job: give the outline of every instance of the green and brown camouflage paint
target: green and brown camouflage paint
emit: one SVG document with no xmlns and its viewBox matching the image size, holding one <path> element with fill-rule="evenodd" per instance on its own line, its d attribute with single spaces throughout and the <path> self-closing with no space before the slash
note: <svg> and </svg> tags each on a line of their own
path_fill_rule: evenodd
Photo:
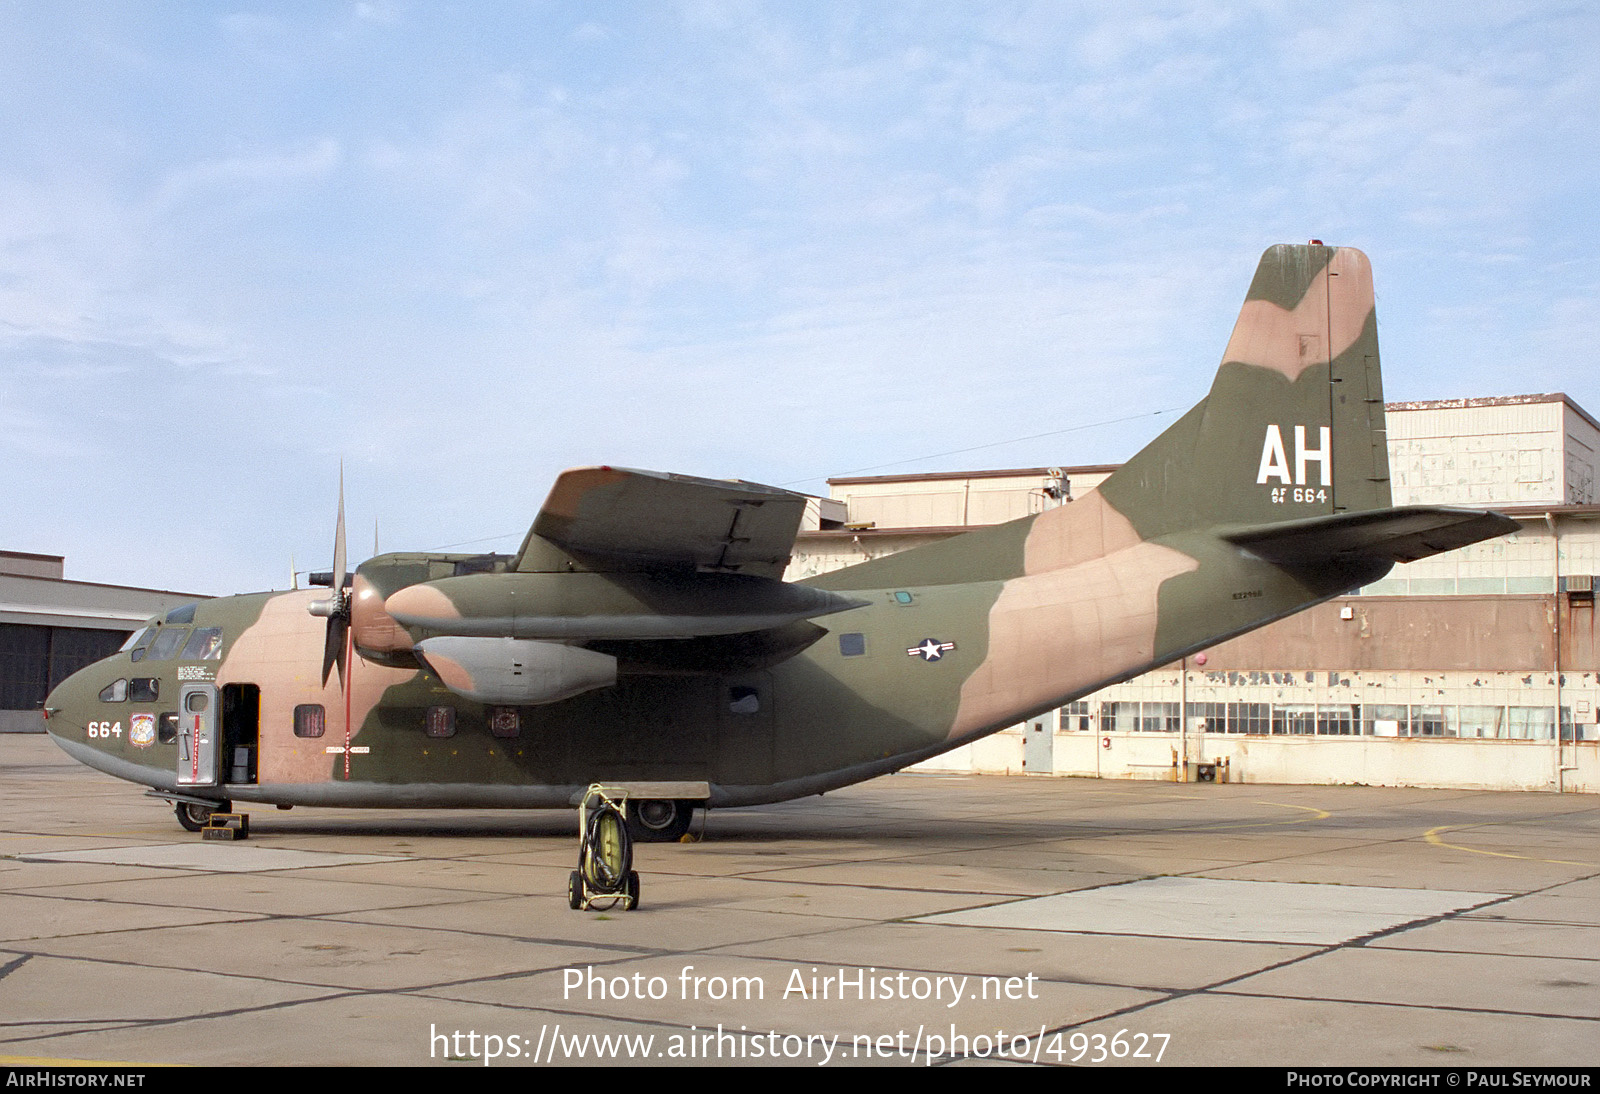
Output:
<svg viewBox="0 0 1600 1094">
<path fill-rule="evenodd" d="M 316 594 L 297 592 L 222 599 L 198 606 L 195 624 L 222 626 L 227 644 L 214 681 L 260 687 L 258 783 L 216 787 L 214 796 L 275 803 L 392 806 L 562 806 L 592 781 L 699 780 L 711 784 L 711 806 L 786 800 L 892 771 L 1381 577 L 1394 558 L 1366 531 L 1318 554 L 1318 527 L 1296 541 L 1293 560 L 1273 563 L 1227 538 L 1247 534 L 1270 543 L 1273 525 L 1387 510 L 1390 502 L 1371 269 L 1360 251 L 1317 246 L 1276 246 L 1264 254 L 1208 396 L 1095 490 L 1058 509 L 811 579 L 801 585 L 858 603 L 817 623 L 797 621 L 754 633 L 638 640 L 568 638 L 618 659 L 617 683 L 549 704 L 518 707 L 515 737 L 490 733 L 491 709 L 460 697 L 412 652 L 453 619 L 485 612 L 502 577 L 566 595 L 565 617 L 582 620 L 588 597 L 611 613 L 660 609 L 645 575 L 739 571 L 770 582 L 794 533 L 796 495 L 763 487 L 596 467 L 564 474 L 514 559 L 489 559 L 473 577 L 455 577 L 465 555 L 387 555 L 368 561 L 354 576 L 348 690 L 321 672 L 325 624 L 305 610 Z M 134 673 L 126 652 L 83 670 L 51 694 L 48 730 L 81 761 L 162 790 L 174 789 L 173 748 L 86 737 L 87 723 L 114 715 L 95 697 L 108 682 Z M 701 497 L 738 491 L 739 516 L 713 541 L 691 543 Z M 637 512 L 684 525 L 683 557 L 651 563 Z M 293 708 L 308 702 L 326 707 L 327 736 L 303 740 L 292 733 Z M 424 735 L 427 710 L 453 709 L 456 734 L 443 740 Z M 160 694 L 176 696 L 179 662 L 164 665 Z M 1477 513 L 1473 539 L 1509 530 Z"/>
</svg>

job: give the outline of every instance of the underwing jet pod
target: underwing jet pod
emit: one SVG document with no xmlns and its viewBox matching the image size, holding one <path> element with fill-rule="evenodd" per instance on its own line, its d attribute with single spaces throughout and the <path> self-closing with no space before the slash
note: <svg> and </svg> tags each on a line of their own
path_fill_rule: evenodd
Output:
<svg viewBox="0 0 1600 1094">
<path fill-rule="evenodd" d="M 47 699 L 47 729 L 71 756 L 174 801 L 188 826 L 234 801 L 310 807 L 572 807 L 591 783 L 626 788 L 644 837 L 670 838 L 684 831 L 693 809 L 762 804 L 814 794 L 892 772 L 1381 578 L 1393 566 L 1515 530 L 1504 515 L 1442 507 L 1391 508 L 1372 276 L 1362 252 L 1317 245 L 1272 247 L 1262 258 L 1208 396 L 1097 488 L 1074 501 L 1035 515 L 792 584 L 781 581 L 805 503 L 802 495 L 768 487 L 603 466 L 562 473 L 515 555 L 383 554 L 344 576 L 342 521 L 329 593 L 294 591 L 230 597 L 191 605 L 149 622 L 121 652 L 66 679 Z"/>
</svg>

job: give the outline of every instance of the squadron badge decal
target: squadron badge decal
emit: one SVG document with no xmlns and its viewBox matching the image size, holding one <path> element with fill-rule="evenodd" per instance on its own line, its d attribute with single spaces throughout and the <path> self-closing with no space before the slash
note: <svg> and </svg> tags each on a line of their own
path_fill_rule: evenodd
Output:
<svg viewBox="0 0 1600 1094">
<path fill-rule="evenodd" d="M 129 738 L 132 744 L 141 748 L 149 747 L 156 741 L 156 721 L 153 713 L 140 712 L 132 714 Z"/>
</svg>

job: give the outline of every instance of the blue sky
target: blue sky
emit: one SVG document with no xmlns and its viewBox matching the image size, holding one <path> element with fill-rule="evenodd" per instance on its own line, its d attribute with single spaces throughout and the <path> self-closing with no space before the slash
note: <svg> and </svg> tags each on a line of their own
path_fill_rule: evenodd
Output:
<svg viewBox="0 0 1600 1094">
<path fill-rule="evenodd" d="M 1105 462 L 1124 459 L 1205 392 L 1261 249 L 1313 237 L 1364 248 L 1374 263 L 1388 397 L 1410 400 L 1562 390 L 1600 414 L 1600 265 L 1596 259 L 1599 14 L 1583 4 L 1298 4 L 488 3 L 121 4 L 0 2 L 0 451 L 7 471 L 0 548 L 67 555 L 68 577 L 216 593 L 286 585 L 288 570 L 328 565 L 340 459 L 344 460 L 353 557 L 365 557 L 376 520 L 382 549 L 514 549 L 560 468 L 601 462 L 822 489 L 825 477 L 888 465 L 906 471 Z M 1070 428 L 1059 435 L 929 461 L 922 456 Z"/>
</svg>

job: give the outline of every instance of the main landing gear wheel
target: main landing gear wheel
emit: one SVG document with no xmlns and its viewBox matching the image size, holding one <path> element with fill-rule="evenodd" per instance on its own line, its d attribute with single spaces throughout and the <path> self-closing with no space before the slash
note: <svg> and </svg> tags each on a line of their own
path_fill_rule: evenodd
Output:
<svg viewBox="0 0 1600 1094">
<path fill-rule="evenodd" d="M 198 833 L 202 831 L 212 814 L 218 812 L 231 812 L 231 802 L 223 801 L 215 803 L 201 804 L 180 801 L 175 803 L 175 814 L 180 825 L 189 832 Z"/>
<path fill-rule="evenodd" d="M 688 831 L 693 818 L 694 806 L 688 801 L 665 799 L 647 799 L 629 803 L 627 811 L 629 831 L 633 838 L 641 842 L 676 842 Z"/>
</svg>

